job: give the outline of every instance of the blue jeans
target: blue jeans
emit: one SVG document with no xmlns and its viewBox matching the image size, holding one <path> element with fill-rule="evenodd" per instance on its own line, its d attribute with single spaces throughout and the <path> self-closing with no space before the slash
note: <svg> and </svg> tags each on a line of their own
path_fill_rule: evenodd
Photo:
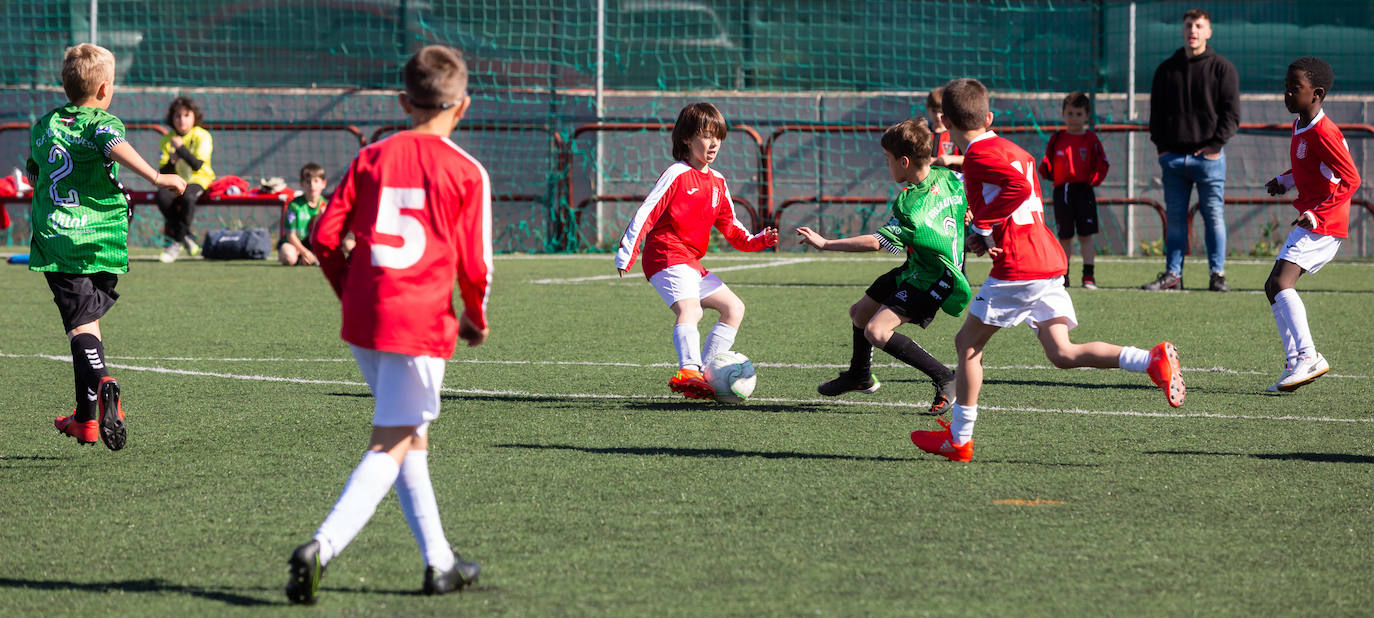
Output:
<svg viewBox="0 0 1374 618">
<path fill-rule="evenodd" d="M 1203 220 L 1209 268 L 1212 273 L 1224 272 L 1226 249 L 1226 231 L 1223 205 L 1226 168 L 1226 157 L 1223 149 L 1220 158 L 1214 160 L 1201 156 L 1167 153 L 1159 157 L 1166 205 L 1167 229 L 1165 241 L 1167 271 L 1181 276 L 1185 253 L 1188 248 L 1188 216 L 1192 188 L 1196 183 L 1199 203 L 1199 211 Z"/>
</svg>

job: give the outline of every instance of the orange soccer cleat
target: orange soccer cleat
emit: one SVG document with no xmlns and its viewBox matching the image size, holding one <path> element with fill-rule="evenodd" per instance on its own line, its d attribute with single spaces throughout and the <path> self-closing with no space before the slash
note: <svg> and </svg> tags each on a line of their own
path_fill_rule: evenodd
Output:
<svg viewBox="0 0 1374 618">
<path fill-rule="evenodd" d="M 1164 391 L 1169 404 L 1175 408 L 1183 406 L 1186 392 L 1176 349 L 1172 343 L 1166 341 L 1159 344 L 1150 351 L 1147 373 L 1153 382 Z"/>
<path fill-rule="evenodd" d="M 54 423 L 57 430 L 62 433 L 76 438 L 79 444 L 87 445 L 95 443 L 99 438 L 98 422 L 96 420 L 80 421 L 75 419 L 76 410 L 71 415 L 55 418 Z"/>
<path fill-rule="evenodd" d="M 953 461 L 964 462 L 970 462 L 973 451 L 973 439 L 963 444 L 955 445 L 948 423 L 941 418 L 936 418 L 937 422 L 943 427 L 941 431 L 913 431 L 910 436 L 912 443 L 924 451 L 943 456 Z"/>
<path fill-rule="evenodd" d="M 682 368 L 669 380 L 669 386 L 672 391 L 681 393 L 688 398 L 697 399 L 713 399 L 715 395 L 714 389 L 708 384 L 699 370 Z"/>
</svg>

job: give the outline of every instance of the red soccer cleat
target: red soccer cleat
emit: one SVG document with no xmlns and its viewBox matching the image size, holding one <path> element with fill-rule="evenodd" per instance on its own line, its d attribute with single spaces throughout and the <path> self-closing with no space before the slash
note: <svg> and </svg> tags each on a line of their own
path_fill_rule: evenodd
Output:
<svg viewBox="0 0 1374 618">
<path fill-rule="evenodd" d="M 62 433 L 76 438 L 79 444 L 87 445 L 95 443 L 99 438 L 98 422 L 96 420 L 80 421 L 75 420 L 75 409 L 71 415 L 56 418 L 54 424 L 57 430 Z"/>
<path fill-rule="evenodd" d="M 1164 391 L 1169 404 L 1175 408 L 1183 406 L 1186 390 L 1176 349 L 1173 344 L 1166 341 L 1159 344 L 1150 351 L 1147 373 L 1153 382 Z"/>
<path fill-rule="evenodd" d="M 714 399 L 715 391 L 706 381 L 700 371 L 694 369 L 682 368 L 669 380 L 670 389 L 675 392 L 681 393 L 688 398 L 695 399 Z"/>
<path fill-rule="evenodd" d="M 943 429 L 939 431 L 913 431 L 910 436 L 912 443 L 926 452 L 943 456 L 953 461 L 964 462 L 970 462 L 973 451 L 973 439 L 963 444 L 955 445 L 947 422 L 940 418 L 936 418 Z"/>
</svg>

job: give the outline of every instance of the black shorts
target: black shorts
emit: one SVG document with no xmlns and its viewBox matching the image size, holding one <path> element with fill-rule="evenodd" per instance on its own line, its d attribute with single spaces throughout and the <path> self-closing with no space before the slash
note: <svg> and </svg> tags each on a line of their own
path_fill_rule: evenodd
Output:
<svg viewBox="0 0 1374 618">
<path fill-rule="evenodd" d="M 75 274 L 56 272 L 45 272 L 45 277 L 52 292 L 66 331 L 70 331 L 79 326 L 98 320 L 112 308 L 119 296 L 115 288 L 117 284 L 118 276 L 112 273 L 102 272 L 91 274 Z"/>
<path fill-rule="evenodd" d="M 952 273 L 948 271 L 928 289 L 921 289 L 915 286 L 909 281 L 897 281 L 903 268 L 897 267 L 875 279 L 866 291 L 865 295 L 887 307 L 922 328 L 928 327 L 954 289 Z"/>
<path fill-rule="evenodd" d="M 1085 183 L 1069 183 L 1069 184 L 1054 186 L 1053 207 L 1057 225 L 1057 236 L 1062 240 L 1070 239 L 1076 236 L 1089 236 L 1099 232 L 1097 203 L 1092 185 Z"/>
</svg>

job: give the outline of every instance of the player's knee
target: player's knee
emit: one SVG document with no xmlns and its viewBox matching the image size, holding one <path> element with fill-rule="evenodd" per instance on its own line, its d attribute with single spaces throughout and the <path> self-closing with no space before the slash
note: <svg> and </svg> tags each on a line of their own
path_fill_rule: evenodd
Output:
<svg viewBox="0 0 1374 618">
<path fill-rule="evenodd" d="M 1076 355 L 1061 349 L 1046 349 L 1046 356 L 1055 367 L 1061 369 L 1067 369 L 1077 367 L 1076 359 Z"/>
<path fill-rule="evenodd" d="M 869 324 L 864 327 L 864 333 L 867 340 L 874 346 L 880 349 L 886 345 L 892 334 L 891 330 Z"/>
</svg>

